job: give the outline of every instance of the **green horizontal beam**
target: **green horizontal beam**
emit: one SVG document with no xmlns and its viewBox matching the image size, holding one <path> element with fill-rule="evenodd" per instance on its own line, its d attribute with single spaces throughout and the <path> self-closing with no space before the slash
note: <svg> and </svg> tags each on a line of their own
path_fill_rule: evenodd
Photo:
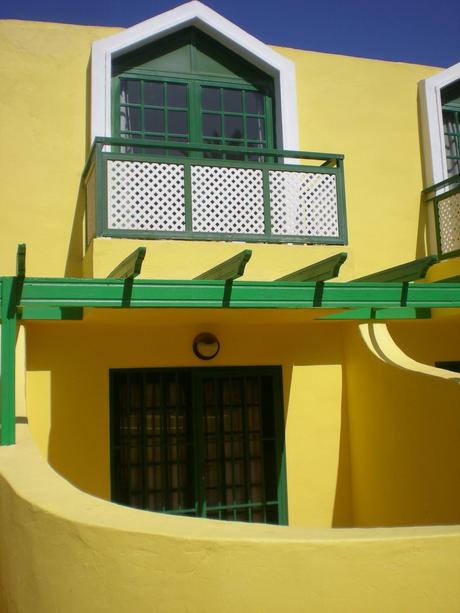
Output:
<svg viewBox="0 0 460 613">
<path fill-rule="evenodd" d="M 231 296 L 226 306 L 233 308 L 309 308 L 318 307 L 335 309 L 361 307 L 384 308 L 405 306 L 421 308 L 460 307 L 460 284 L 438 283 L 425 283 L 413 284 L 395 283 L 327 282 L 319 286 L 314 282 L 266 282 L 235 281 L 233 285 Z M 25 278 L 20 305 L 24 307 L 126 307 L 125 281 L 118 279 L 34 278 Z M 134 279 L 129 304 L 130 308 L 179 308 L 221 308 L 227 287 L 227 281 L 195 280 L 156 280 Z"/>
<path fill-rule="evenodd" d="M 423 278 L 424 278 L 429 268 L 438 261 L 437 256 L 429 256 L 415 260 L 365 276 L 354 280 L 355 282 L 408 282 Z"/>
<path fill-rule="evenodd" d="M 252 251 L 247 249 L 246 249 L 209 270 L 196 277 L 195 280 L 217 280 L 232 281 L 240 277 L 244 274 L 245 268 L 252 255 Z"/>
<path fill-rule="evenodd" d="M 39 307 L 32 306 L 30 307 L 20 308 L 19 318 L 22 320 L 47 320 L 51 321 L 58 320 L 83 320 L 83 307 L 63 307 L 51 306 Z"/>
<path fill-rule="evenodd" d="M 300 282 L 313 281 L 326 281 L 334 278 L 338 276 L 341 267 L 347 257 L 347 253 L 342 252 L 321 261 L 305 267 L 280 278 L 276 281 L 296 281 Z"/>
<path fill-rule="evenodd" d="M 133 279 L 139 275 L 141 271 L 143 261 L 145 257 L 146 251 L 146 247 L 139 247 L 122 261 L 108 276 L 108 278 L 125 279 Z"/>
<path fill-rule="evenodd" d="M 388 320 L 427 319 L 431 318 L 431 310 L 427 308 L 402 307 L 379 309 L 368 307 L 358 309 L 352 309 L 320 317 L 317 319 L 324 320 Z"/>
</svg>

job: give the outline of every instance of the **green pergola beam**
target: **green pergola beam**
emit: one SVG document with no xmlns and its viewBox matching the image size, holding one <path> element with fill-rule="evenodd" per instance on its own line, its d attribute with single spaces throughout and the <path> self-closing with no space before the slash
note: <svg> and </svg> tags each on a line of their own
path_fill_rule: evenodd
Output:
<svg viewBox="0 0 460 613">
<path fill-rule="evenodd" d="M 48 306 L 42 307 L 33 306 L 29 307 L 21 308 L 18 318 L 22 320 L 54 321 L 64 320 L 68 321 L 83 320 L 83 307 L 66 307 Z"/>
<path fill-rule="evenodd" d="M 334 278 L 338 276 L 341 267 L 347 258 L 347 253 L 342 252 L 340 253 L 303 268 L 277 279 L 277 281 L 292 281 L 296 282 L 319 281 L 326 281 Z"/>
<path fill-rule="evenodd" d="M 252 254 L 252 250 L 246 249 L 227 260 L 212 268 L 196 277 L 195 280 L 210 280 L 233 281 L 243 275 L 247 263 L 250 259 Z"/>
<path fill-rule="evenodd" d="M 108 278 L 123 279 L 133 279 L 139 275 L 141 271 L 143 261 L 145 257 L 146 251 L 146 247 L 139 247 L 122 261 L 108 276 Z"/>
<path fill-rule="evenodd" d="M 365 276 L 354 280 L 357 282 L 408 282 L 424 278 L 429 268 L 438 261 L 437 256 L 429 256 L 415 260 Z"/>
<path fill-rule="evenodd" d="M 324 282 L 318 292 L 318 282 L 263 282 L 235 281 L 227 306 L 231 308 L 309 308 L 318 307 L 334 309 L 371 307 L 376 308 L 388 308 L 404 306 L 418 308 L 460 307 L 460 284 L 438 283 L 411 284 L 401 283 Z M 124 296 L 124 281 L 120 279 L 33 278 L 25 278 L 21 299 L 21 308 L 35 307 L 126 307 Z M 134 279 L 132 285 L 129 308 L 222 308 L 227 282 L 219 280 L 156 280 Z M 3 291 L 2 317 L 9 297 Z"/>
<path fill-rule="evenodd" d="M 320 320 L 401 320 L 427 319 L 431 318 L 431 310 L 427 308 L 401 307 L 380 309 L 378 308 L 367 307 L 359 309 L 352 309 L 337 313 L 327 315 L 317 318 Z"/>
<path fill-rule="evenodd" d="M 11 445 L 15 443 L 15 356 L 16 334 L 16 309 L 10 306 L 13 299 L 15 277 L 3 277 L 1 280 L 2 299 L 1 304 L 1 343 L 0 366 L 0 377 L 1 381 L 0 390 L 0 423 L 1 427 L 0 436 L 0 445 Z"/>
</svg>

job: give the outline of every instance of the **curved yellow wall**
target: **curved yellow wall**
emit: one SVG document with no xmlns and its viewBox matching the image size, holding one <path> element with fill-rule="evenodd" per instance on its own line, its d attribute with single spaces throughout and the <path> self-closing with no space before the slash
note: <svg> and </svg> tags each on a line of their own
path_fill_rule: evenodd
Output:
<svg viewBox="0 0 460 613">
<path fill-rule="evenodd" d="M 360 530 L 308 530 L 173 517 L 129 509 L 93 498 L 75 489 L 54 473 L 40 456 L 29 437 L 26 426 L 19 426 L 19 445 L 0 449 L 0 523 L 0 549 L 10 554 L 0 556 L 0 606 L 3 611 L 21 611 L 25 613 L 115 613 L 125 611 L 168 613 L 205 613 L 247 611 L 303 613 L 307 611 L 331 613 L 356 612 L 416 611 L 422 613 L 453 610 L 460 597 L 459 563 L 460 532 L 457 527 Z"/>
</svg>

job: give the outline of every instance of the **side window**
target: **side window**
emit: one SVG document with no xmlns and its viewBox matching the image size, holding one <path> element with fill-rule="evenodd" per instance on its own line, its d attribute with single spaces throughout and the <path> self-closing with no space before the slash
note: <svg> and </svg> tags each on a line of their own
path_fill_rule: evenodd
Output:
<svg viewBox="0 0 460 613">
<path fill-rule="evenodd" d="M 448 176 L 452 176 L 456 174 L 460 173 L 460 80 L 452 85 L 442 90 L 441 95 L 444 135 L 445 148 Z"/>
</svg>

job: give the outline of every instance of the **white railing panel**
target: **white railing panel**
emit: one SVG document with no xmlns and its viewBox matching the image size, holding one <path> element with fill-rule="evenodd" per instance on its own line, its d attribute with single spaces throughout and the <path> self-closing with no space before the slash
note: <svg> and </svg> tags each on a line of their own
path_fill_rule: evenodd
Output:
<svg viewBox="0 0 460 613">
<path fill-rule="evenodd" d="M 277 235 L 339 237 L 338 209 L 336 177 L 332 174 L 305 172 L 292 172 L 279 170 L 269 172 L 270 198 L 272 234 Z"/>
<path fill-rule="evenodd" d="M 107 160 L 108 216 L 108 229 L 118 229 L 149 231 L 185 231 L 185 223 L 184 168 L 182 164 L 166 163 L 158 163 L 143 161 Z"/>
<path fill-rule="evenodd" d="M 196 165 L 191 168 L 192 182 L 192 205 L 193 231 L 197 232 L 239 234 L 264 234 L 264 210 L 263 177 L 262 170 L 225 167 L 202 166 Z"/>
</svg>

